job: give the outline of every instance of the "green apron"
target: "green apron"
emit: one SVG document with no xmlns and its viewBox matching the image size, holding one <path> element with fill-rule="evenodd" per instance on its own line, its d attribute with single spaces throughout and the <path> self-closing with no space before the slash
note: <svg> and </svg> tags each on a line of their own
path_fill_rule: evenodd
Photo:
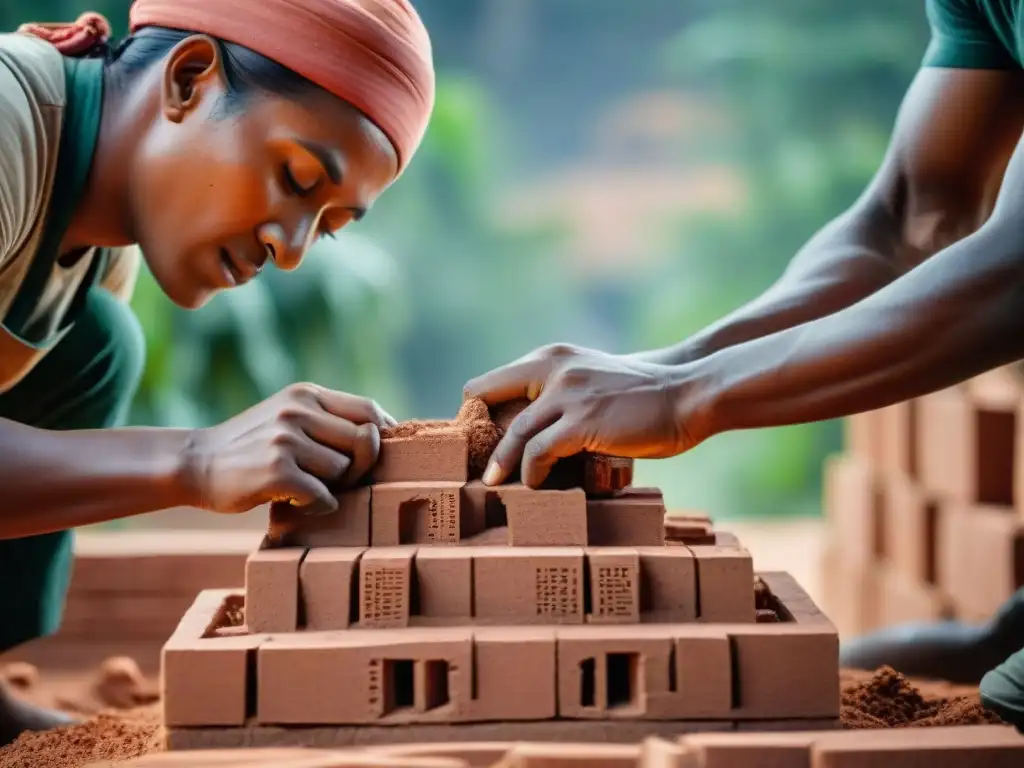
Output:
<svg viewBox="0 0 1024 768">
<path fill-rule="evenodd" d="M 7 331 L 29 346 L 51 348 L 28 375 L 0 397 L 0 418 L 49 430 L 96 429 L 114 427 L 123 420 L 140 380 L 145 352 L 141 330 L 130 309 L 97 285 L 107 258 L 103 252 L 95 252 L 87 273 L 59 327 L 43 331 L 28 322 L 59 257 L 59 247 L 85 187 L 96 146 L 102 109 L 103 69 L 102 61 L 66 59 L 67 98 L 54 187 L 43 240 L 23 283 L 2 322 Z M 72 533 L 65 531 L 20 539 L 0 540 L 0 583 L 8 585 L 0 594 L 0 651 L 58 630 L 72 568 Z"/>
</svg>

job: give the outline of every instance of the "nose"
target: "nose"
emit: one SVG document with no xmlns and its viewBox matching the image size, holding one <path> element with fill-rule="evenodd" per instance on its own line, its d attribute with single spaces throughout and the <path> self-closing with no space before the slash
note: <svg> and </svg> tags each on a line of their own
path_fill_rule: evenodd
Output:
<svg viewBox="0 0 1024 768">
<path fill-rule="evenodd" d="M 261 225 L 258 231 L 258 237 L 265 251 L 267 259 L 278 268 L 286 271 L 296 269 L 300 264 L 308 246 L 310 226 L 301 221 L 291 226 L 287 226 L 279 222 L 272 222 Z"/>
</svg>

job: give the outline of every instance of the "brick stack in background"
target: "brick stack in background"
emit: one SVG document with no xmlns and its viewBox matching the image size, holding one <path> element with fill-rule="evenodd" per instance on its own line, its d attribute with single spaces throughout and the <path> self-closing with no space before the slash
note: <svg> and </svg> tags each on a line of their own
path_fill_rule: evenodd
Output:
<svg viewBox="0 0 1024 768">
<path fill-rule="evenodd" d="M 143 531 L 80 535 L 77 539 L 73 575 L 65 606 L 63 621 L 57 635 L 36 640 L 0 656 L 0 664 L 23 660 L 50 670 L 78 670 L 93 667 L 112 656 L 131 656 L 145 672 L 158 672 L 161 648 L 199 592 L 211 588 L 234 588 L 244 584 L 246 558 L 262 538 L 258 532 L 246 531 L 229 532 Z"/>
<path fill-rule="evenodd" d="M 828 541 L 823 566 L 824 606 L 844 638 L 896 624 L 954 618 L 975 623 L 987 619 L 1024 581 L 1024 402 L 1024 378 L 1008 368 L 996 370 L 950 389 L 846 420 L 846 451 L 826 461 L 824 499 Z"/>
</svg>

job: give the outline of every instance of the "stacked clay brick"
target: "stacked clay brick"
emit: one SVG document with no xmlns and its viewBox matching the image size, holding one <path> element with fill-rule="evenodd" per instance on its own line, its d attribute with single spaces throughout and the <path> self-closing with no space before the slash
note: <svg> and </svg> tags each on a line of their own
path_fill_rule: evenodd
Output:
<svg viewBox="0 0 1024 768">
<path fill-rule="evenodd" d="M 163 650 L 164 713 L 171 748 L 229 747 L 241 744 L 334 743 L 437 739 L 456 740 L 586 737 L 579 740 L 630 740 L 687 722 L 699 730 L 731 730 L 740 727 L 835 727 L 839 711 L 838 641 L 834 627 L 787 574 L 762 574 L 756 591 L 752 557 L 731 535 L 714 532 L 706 518 L 677 519 L 666 525 L 661 491 L 630 487 L 631 464 L 613 458 L 587 457 L 573 482 L 538 491 L 515 483 L 491 488 L 472 478 L 471 437 L 465 430 L 437 428 L 385 439 L 371 484 L 341 493 L 338 512 L 311 518 L 285 506 L 275 507 L 265 542 L 247 561 L 245 595 L 212 589 L 201 594 Z"/>
<path fill-rule="evenodd" d="M 669 740 L 650 736 L 638 744 L 493 742 L 448 744 L 408 744 L 396 746 L 341 749 L 278 748 L 200 751 L 175 756 L 174 768 L 252 768 L 259 766 L 278 768 L 809 768 L 908 768 L 926 764 L 950 768 L 1017 768 L 1024 760 L 1024 738 L 1006 725 L 929 728 L 925 739 L 919 729 L 853 730 L 826 732 L 696 733 Z M 168 754 L 145 757 L 118 764 L 124 768 L 169 768 Z M 114 768 L 109 762 L 88 768 Z"/>
<path fill-rule="evenodd" d="M 843 635 L 854 635 L 893 624 L 954 618 L 974 622 L 986 620 L 1024 581 L 1024 423 L 1021 419 L 1024 385 L 1012 369 L 1000 369 L 950 389 L 847 420 L 847 452 L 828 461 L 825 479 L 825 508 L 829 529 L 829 543 L 823 566 L 827 608 Z"/>
</svg>

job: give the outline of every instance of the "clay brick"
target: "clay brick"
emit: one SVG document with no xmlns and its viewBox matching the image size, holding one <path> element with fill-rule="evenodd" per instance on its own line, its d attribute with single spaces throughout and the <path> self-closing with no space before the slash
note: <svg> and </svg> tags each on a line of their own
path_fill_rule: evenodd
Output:
<svg viewBox="0 0 1024 768">
<path fill-rule="evenodd" d="M 549 490 L 577 488 L 584 491 L 587 497 L 598 498 L 611 495 L 631 485 L 633 474 L 633 460 L 584 452 L 560 460 L 555 463 L 541 487 Z M 509 478 L 509 482 L 519 482 L 521 478 L 517 470 Z"/>
<path fill-rule="evenodd" d="M 299 587 L 299 567 L 308 550 L 303 547 L 278 549 L 265 549 L 252 553 L 246 562 L 246 622 L 251 632 L 294 632 L 298 625 Z"/>
<path fill-rule="evenodd" d="M 714 533 L 715 539 L 714 543 L 720 547 L 730 547 L 739 549 L 743 548 L 739 541 L 738 537 L 734 533 L 727 531 L 717 531 Z"/>
<path fill-rule="evenodd" d="M 473 697 L 467 719 L 475 722 L 492 721 L 546 720 L 554 718 L 557 713 L 556 696 L 556 681 L 557 675 L 555 630 L 550 627 L 482 627 L 474 629 L 474 680 Z"/>
<path fill-rule="evenodd" d="M 466 548 L 436 547 L 422 547 L 417 550 L 413 564 L 417 599 L 415 603 L 417 624 L 432 623 L 470 623 L 473 615 L 472 562 L 472 551 Z"/>
<path fill-rule="evenodd" d="M 821 734 L 812 732 L 794 733 L 700 733 L 684 735 L 679 742 L 694 752 L 700 768 L 800 768 L 810 768 L 810 748 Z"/>
<path fill-rule="evenodd" d="M 695 557 L 687 547 L 639 547 L 638 551 L 640 568 L 640 603 L 643 622 L 692 622 L 697 620 L 697 590 Z"/>
<path fill-rule="evenodd" d="M 749 552 L 726 547 L 694 546 L 689 548 L 695 557 L 696 581 L 698 592 L 698 620 L 702 622 L 755 622 L 753 562 Z"/>
<path fill-rule="evenodd" d="M 432 758 L 452 758 L 462 760 L 472 768 L 488 768 L 501 759 L 512 745 L 508 742 L 457 742 L 447 741 L 440 743 L 424 743 L 398 744 L 364 747 L 365 753 L 393 757 Z"/>
<path fill-rule="evenodd" d="M 280 636 L 260 648 L 258 656 L 257 717 L 258 723 L 281 725 L 380 724 L 459 721 L 471 701 L 472 673 L 472 631 L 467 628 L 437 628 L 415 630 L 372 630 L 338 633 L 298 633 Z"/>
<path fill-rule="evenodd" d="M 893 566 L 909 580 L 929 584 L 936 584 L 936 550 L 938 515 L 938 504 L 924 494 L 918 485 L 902 474 L 893 473 L 882 481 L 886 500 L 886 513 L 884 521 L 884 539 L 892 544 L 889 548 L 889 559 Z"/>
<path fill-rule="evenodd" d="M 520 485 L 500 486 L 499 494 L 501 501 L 505 506 L 510 545 L 520 547 L 555 546 L 585 546 L 587 542 L 587 507 L 585 493 L 580 489 L 558 490 L 536 490 Z"/>
<path fill-rule="evenodd" d="M 674 629 L 674 659 L 670 660 L 670 671 L 674 667 L 674 687 L 670 684 L 670 691 L 675 691 L 674 695 L 667 697 L 660 710 L 672 719 L 728 718 L 732 708 L 733 677 L 732 672 L 731 642 L 726 632 L 717 628 L 696 626 Z"/>
<path fill-rule="evenodd" d="M 825 461 L 823 503 L 826 518 L 835 535 L 835 539 L 850 557 L 864 563 L 869 563 L 886 555 L 884 536 L 884 497 L 873 473 L 868 465 L 850 456 L 831 456 Z"/>
<path fill-rule="evenodd" d="M 635 548 L 585 548 L 586 561 L 589 573 L 589 606 L 585 604 L 587 622 L 597 624 L 633 624 L 639 622 L 639 586 L 640 582 L 639 555 Z"/>
<path fill-rule="evenodd" d="M 447 764 L 400 762 L 387 759 L 371 762 L 369 756 L 344 750 L 321 750 L 302 747 L 269 747 L 264 748 L 212 749 L 155 753 L 135 759 L 90 763 L 86 768 L 466 768 L 465 764 L 456 762 Z"/>
<path fill-rule="evenodd" d="M 589 744 L 520 743 L 512 747 L 494 768 L 636 768 L 640 750 L 638 745 L 598 744 Z"/>
<path fill-rule="evenodd" d="M 329 547 L 364 547 L 370 545 L 370 488 L 359 487 L 337 495 L 339 506 L 337 511 L 324 515 L 304 515 L 297 512 L 294 507 L 286 504 L 272 504 L 270 510 L 268 537 L 276 546 Z"/>
<path fill-rule="evenodd" d="M 733 646 L 736 701 L 732 716 L 736 719 L 822 718 L 838 716 L 840 695 L 838 671 L 839 661 L 839 642 L 834 628 L 828 624 L 769 624 L 733 625 L 728 629 Z M 800 679 L 800 685 L 792 685 L 792 679 Z"/>
<path fill-rule="evenodd" d="M 916 427 L 917 407 L 916 401 L 910 400 L 881 409 L 878 413 L 878 420 L 881 437 L 879 458 L 881 462 L 878 468 L 884 473 L 895 472 L 915 479 L 917 475 L 918 456 Z"/>
<path fill-rule="evenodd" d="M 373 483 L 418 482 L 454 482 L 465 483 L 468 479 L 468 444 L 466 434 L 457 430 L 424 433 L 410 437 L 382 439 L 378 461 L 371 473 Z"/>
<path fill-rule="evenodd" d="M 955 387 L 920 398 L 918 410 L 920 478 L 925 488 L 942 498 L 957 502 L 1011 506 L 1014 500 L 1014 477 L 1017 460 L 1017 407 L 996 407 L 997 403 L 974 403 L 964 387 Z"/>
<path fill-rule="evenodd" d="M 432 482 L 402 482 L 373 485 L 372 490 L 371 512 L 372 524 L 372 542 L 374 547 L 414 544 L 457 544 L 460 539 L 460 483 Z"/>
<path fill-rule="evenodd" d="M 790 573 L 779 571 L 758 572 L 756 576 L 767 589 L 785 621 L 792 621 L 802 624 L 811 624 L 833 626 L 829 619 Z"/>
<path fill-rule="evenodd" d="M 204 638 L 207 626 L 228 595 L 226 590 L 208 590 L 200 594 L 162 650 L 161 696 L 164 722 L 167 727 L 205 726 L 242 726 L 247 718 L 247 685 L 250 657 L 265 640 L 265 635 L 251 635 L 229 638 Z"/>
<path fill-rule="evenodd" d="M 1024 582 L 1024 521 L 1008 509 L 982 506 L 966 507 L 949 504 L 940 508 L 937 565 L 939 589 L 950 597 L 959 615 L 991 616 Z"/>
<path fill-rule="evenodd" d="M 669 541 L 682 543 L 688 545 L 714 545 L 718 543 L 712 522 L 707 515 L 699 514 L 682 515 L 674 512 L 671 517 L 666 518 L 664 526 L 666 539 Z"/>
<path fill-rule="evenodd" d="M 68 594 L 60 627 L 60 637 L 87 640 L 92 638 L 113 637 L 123 640 L 134 639 L 151 642 L 157 646 L 168 638 L 177 626 L 184 612 L 193 602 L 196 594 L 164 596 L 140 594 L 129 591 L 125 593 L 109 592 Z"/>
<path fill-rule="evenodd" d="M 871 467 L 877 467 L 882 466 L 881 452 L 882 434 L 879 411 L 875 410 L 854 415 L 843 420 L 844 444 L 847 453 Z"/>
<path fill-rule="evenodd" d="M 300 590 L 305 627 L 310 630 L 338 630 L 347 628 L 350 624 L 354 606 L 352 597 L 356 590 L 356 580 L 358 576 L 358 563 L 365 550 L 360 547 L 322 547 L 309 551 L 300 566 L 299 573 Z"/>
<path fill-rule="evenodd" d="M 841 730 L 843 726 L 841 718 L 837 717 L 813 718 L 805 719 L 793 718 L 777 720 L 739 720 L 734 723 L 735 731 L 740 733 L 757 732 L 790 733 L 831 731 Z"/>
<path fill-rule="evenodd" d="M 641 754 L 638 768 L 699 768 L 696 755 L 682 744 L 657 737 L 647 737 L 641 744 Z"/>
<path fill-rule="evenodd" d="M 583 478 L 582 487 L 588 497 L 609 496 L 626 488 L 633 483 L 634 460 L 630 458 L 606 456 L 597 454 L 585 453 L 583 463 Z"/>
<path fill-rule="evenodd" d="M 587 541 L 592 546 L 660 546 L 664 544 L 666 530 L 664 501 L 660 491 L 651 493 L 645 489 L 628 488 L 608 499 L 591 499 L 587 501 Z"/>
<path fill-rule="evenodd" d="M 928 728 L 926 734 L 918 729 L 906 728 L 871 730 L 854 730 L 823 735 L 816 739 L 810 750 L 811 768 L 875 768 L 883 765 L 887 768 L 918 768 L 925 765 L 947 768 L 974 768 L 979 765 L 988 768 L 1016 768 L 1024 763 L 1024 739 L 1009 726 L 981 726 Z"/>
<path fill-rule="evenodd" d="M 673 642 L 669 629 L 662 627 L 642 627 L 648 632 L 638 633 L 636 627 L 605 627 L 601 633 L 568 628 L 557 630 L 558 698 L 558 713 L 561 718 L 580 719 L 649 719 L 653 701 L 668 696 L 670 689 L 670 659 Z"/>
<path fill-rule="evenodd" d="M 479 480 L 473 480 L 463 486 L 460 493 L 460 509 L 461 539 L 465 540 L 481 534 L 487 529 L 507 528 L 507 519 L 504 506 L 496 489 L 486 485 Z"/>
<path fill-rule="evenodd" d="M 823 607 L 836 626 L 841 638 L 846 639 L 870 632 L 880 627 L 879 604 L 881 597 L 880 574 L 875 564 L 865 564 L 850 558 L 833 543 L 826 548 L 822 561 L 822 575 Z"/>
<path fill-rule="evenodd" d="M 417 547 L 381 547 L 368 549 L 362 556 L 359 569 L 360 587 L 359 592 L 360 596 L 359 613 L 361 627 L 392 628 L 408 626 L 411 606 L 411 586 L 413 574 L 413 561 Z"/>
<path fill-rule="evenodd" d="M 678 626 L 635 626 L 557 628 L 558 696 L 559 717 L 585 719 L 669 720 L 699 717 L 710 718 L 729 713 L 731 701 L 730 669 L 728 640 L 724 633 L 694 625 L 680 638 L 674 636 Z"/>
<path fill-rule="evenodd" d="M 481 623 L 535 624 L 553 624 L 582 623 L 584 604 L 583 548 L 488 548 L 473 548 L 474 592 L 474 615 Z"/>
<path fill-rule="evenodd" d="M 476 480 L 463 486 L 462 497 L 466 526 L 474 530 L 491 529 L 507 529 L 507 544 L 518 546 L 583 546 L 587 544 L 587 502 L 584 492 L 578 488 L 563 490 L 536 490 L 517 484 L 489 487 Z"/>
<path fill-rule="evenodd" d="M 973 402 L 980 407 L 1004 408 L 1012 408 L 1021 398 L 1024 391 L 1024 378 L 1021 374 L 1019 364 L 1012 364 L 985 372 L 966 382 L 966 388 Z"/>
<path fill-rule="evenodd" d="M 190 551 L 203 543 L 189 538 L 179 544 L 181 551 L 166 551 L 156 542 L 146 542 L 133 536 L 126 545 L 136 547 L 133 554 L 118 551 L 80 552 L 76 549 L 71 583 L 68 595 L 70 601 L 80 594 L 111 593 L 128 593 L 147 597 L 155 595 L 176 595 L 185 597 L 187 607 L 199 592 L 205 589 L 237 588 L 244 583 L 245 560 L 253 549 L 249 535 L 236 545 L 231 536 L 222 550 Z M 152 534 L 163 539 L 166 532 Z M 184 607 L 178 613 L 178 619 L 184 611 Z M 173 537 L 169 546 L 175 546 Z"/>
<path fill-rule="evenodd" d="M 289 748 L 269 748 L 207 749 L 195 750 L 181 745 L 179 741 L 200 738 L 193 729 L 187 735 L 177 732 L 172 736 L 175 752 L 155 754 L 133 760 L 90 764 L 87 768 L 470 768 L 473 764 L 458 758 L 429 757 L 419 758 L 373 754 L 361 749 L 318 750 L 301 747 Z"/>
<path fill-rule="evenodd" d="M 908 623 L 931 623 L 952 617 L 952 608 L 947 599 L 938 588 L 920 581 L 909 579 L 905 574 L 886 564 L 880 564 L 876 567 L 880 584 L 878 600 L 878 620 L 883 627 Z"/>
</svg>

